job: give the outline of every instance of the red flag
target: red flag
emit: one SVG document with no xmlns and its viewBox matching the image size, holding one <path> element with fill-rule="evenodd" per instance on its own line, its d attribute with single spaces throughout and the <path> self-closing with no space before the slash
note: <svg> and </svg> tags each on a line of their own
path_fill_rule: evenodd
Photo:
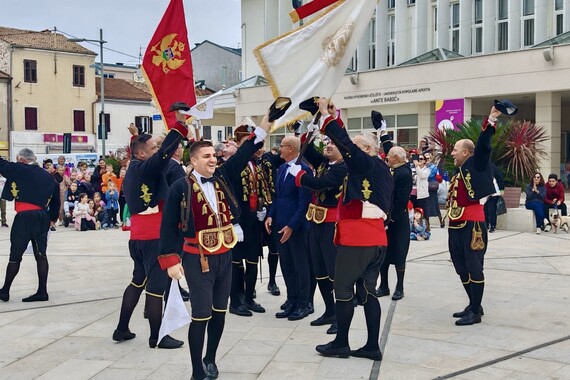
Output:
<svg viewBox="0 0 570 380">
<path fill-rule="evenodd" d="M 196 100 L 192 65 L 183 5 L 183 0 L 171 0 L 148 46 L 144 56 L 142 65 L 145 78 L 149 86 L 156 104 L 161 112 L 167 128 L 175 123 L 175 113 L 167 111 L 174 102 L 184 102 L 191 106 L 196 105 Z"/>
<path fill-rule="evenodd" d="M 295 23 L 304 18 L 309 16 L 334 3 L 339 0 L 314 0 L 300 7 L 295 9 L 289 13 L 289 15 L 293 23 Z"/>
</svg>

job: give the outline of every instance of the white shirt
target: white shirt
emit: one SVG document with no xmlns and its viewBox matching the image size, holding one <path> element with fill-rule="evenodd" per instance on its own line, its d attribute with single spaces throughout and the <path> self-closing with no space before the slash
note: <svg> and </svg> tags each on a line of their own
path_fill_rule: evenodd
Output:
<svg viewBox="0 0 570 380">
<path fill-rule="evenodd" d="M 196 170 L 193 170 L 192 173 L 195 177 L 197 181 L 196 182 L 200 187 L 205 195 L 207 201 L 214 213 L 218 215 L 218 204 L 216 195 L 216 191 L 213 183 L 211 182 L 202 183 L 201 179 L 205 176 L 200 175 Z"/>
</svg>

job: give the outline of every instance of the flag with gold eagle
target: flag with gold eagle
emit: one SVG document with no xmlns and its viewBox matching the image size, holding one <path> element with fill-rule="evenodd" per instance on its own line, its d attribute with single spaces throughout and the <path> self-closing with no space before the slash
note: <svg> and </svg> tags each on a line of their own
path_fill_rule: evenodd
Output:
<svg viewBox="0 0 570 380">
<path fill-rule="evenodd" d="M 264 43 L 254 49 L 254 54 L 271 88 L 274 98 L 281 96 L 290 97 L 293 104 L 277 122 L 275 128 L 290 124 L 297 120 L 305 118 L 309 115 L 297 107 L 299 103 L 313 96 L 331 97 L 335 92 L 342 79 L 359 42 L 366 30 L 373 15 L 378 0 L 339 0 L 331 4 L 330 0 L 315 0 L 319 6 L 309 10 L 315 12 L 324 9 L 303 26 Z M 312 14 L 306 11 L 296 13 L 298 17 L 306 17 Z"/>
<path fill-rule="evenodd" d="M 183 5 L 183 0 L 171 0 L 145 52 L 142 64 L 143 72 L 156 104 L 160 110 L 167 128 L 174 124 L 176 120 L 173 112 L 167 112 L 171 105 L 176 102 L 184 102 L 191 106 L 196 105 L 196 99 L 191 58 Z"/>
</svg>

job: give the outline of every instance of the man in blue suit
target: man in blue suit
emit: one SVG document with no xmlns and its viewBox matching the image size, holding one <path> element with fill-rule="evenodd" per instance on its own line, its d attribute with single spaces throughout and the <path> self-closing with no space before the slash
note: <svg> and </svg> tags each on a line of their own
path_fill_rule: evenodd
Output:
<svg viewBox="0 0 570 380">
<path fill-rule="evenodd" d="M 291 320 L 299 320 L 305 318 L 309 313 L 308 305 L 310 292 L 310 275 L 307 245 L 307 234 L 310 226 L 305 217 L 311 198 L 309 190 L 297 187 L 295 183 L 295 177 L 289 174 L 290 165 L 294 164 L 299 156 L 300 148 L 300 141 L 297 137 L 289 136 L 283 139 L 281 143 L 281 157 L 286 161 L 278 169 L 276 185 L 276 194 L 265 223 L 266 230 L 270 233 L 272 228 L 276 228 L 280 237 L 279 255 L 281 262 L 281 267 L 287 290 L 287 301 L 283 311 L 276 314 L 276 318 L 287 318 Z M 306 171 L 308 175 L 312 175 L 312 171 L 306 164 L 301 163 L 302 169 Z"/>
</svg>

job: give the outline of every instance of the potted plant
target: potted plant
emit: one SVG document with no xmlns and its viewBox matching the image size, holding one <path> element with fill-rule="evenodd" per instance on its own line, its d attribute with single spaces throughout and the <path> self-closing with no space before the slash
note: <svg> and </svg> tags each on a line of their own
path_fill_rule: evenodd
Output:
<svg viewBox="0 0 570 380">
<path fill-rule="evenodd" d="M 547 153 L 542 143 L 548 140 L 548 136 L 544 127 L 536 125 L 530 121 L 509 120 L 506 124 L 498 123 L 496 132 L 491 143 L 492 150 L 491 159 L 502 171 L 507 186 L 504 197 L 507 208 L 519 207 L 521 190 L 529 181 L 538 168 L 540 160 L 547 157 Z M 455 171 L 451 154 L 455 142 L 461 139 L 469 139 L 475 142 L 480 134 L 482 124 L 482 120 L 471 120 L 462 124 L 458 124 L 454 130 L 435 130 L 430 132 L 428 138 L 437 148 L 437 152 L 442 168 L 451 174 Z"/>
</svg>

